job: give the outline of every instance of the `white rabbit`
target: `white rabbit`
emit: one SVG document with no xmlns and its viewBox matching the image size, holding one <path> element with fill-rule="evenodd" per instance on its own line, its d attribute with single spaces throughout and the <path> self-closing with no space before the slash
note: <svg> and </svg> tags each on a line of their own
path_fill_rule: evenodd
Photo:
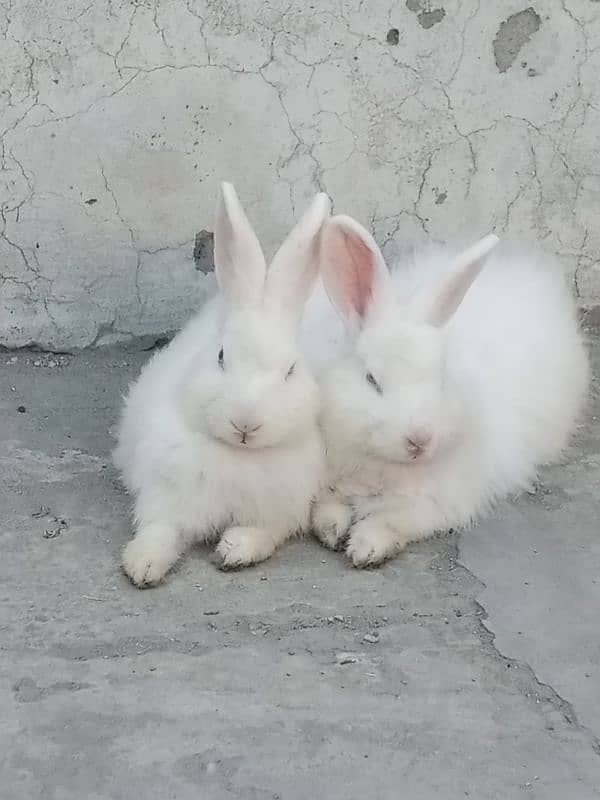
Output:
<svg viewBox="0 0 600 800">
<path fill-rule="evenodd" d="M 390 273 L 374 240 L 354 219 L 338 215 L 324 224 L 321 242 L 321 269 L 324 286 L 340 317 L 327 308 L 325 292 L 317 290 L 305 313 L 305 350 L 322 386 L 322 420 L 329 464 L 326 485 L 312 516 L 315 533 L 330 548 L 343 546 L 355 567 L 377 564 L 401 551 L 407 544 L 442 530 L 469 525 L 498 499 L 528 486 L 535 476 L 536 467 L 557 457 L 567 441 L 586 393 L 588 377 L 587 354 L 577 325 L 575 306 L 558 265 L 544 256 L 490 253 L 499 240 L 491 234 L 456 258 L 439 248 L 430 249 Z"/>
<path fill-rule="evenodd" d="M 158 583 L 192 543 L 221 536 L 217 549 L 223 568 L 235 568 L 267 559 L 285 539 L 309 526 L 311 503 L 320 488 L 323 471 L 323 446 L 317 423 L 319 390 L 299 350 L 298 328 L 304 306 L 318 272 L 318 251 L 321 227 L 330 210 L 329 197 L 320 193 L 281 247 L 267 272 L 262 250 L 232 186 L 224 182 L 215 225 L 215 268 L 220 291 L 174 340 L 147 364 L 126 399 L 114 460 L 135 500 L 135 536 L 124 549 L 123 567 L 133 582 L 140 587 Z"/>
</svg>

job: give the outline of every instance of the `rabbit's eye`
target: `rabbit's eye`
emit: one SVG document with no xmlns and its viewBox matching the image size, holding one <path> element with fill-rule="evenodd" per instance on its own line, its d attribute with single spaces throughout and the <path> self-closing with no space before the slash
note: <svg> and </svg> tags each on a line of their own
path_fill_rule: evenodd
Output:
<svg viewBox="0 0 600 800">
<path fill-rule="evenodd" d="M 293 363 L 290 367 L 286 375 L 286 380 L 288 380 L 294 373 L 296 365 L 296 363 Z"/>
<path fill-rule="evenodd" d="M 221 369 L 225 368 L 224 367 L 224 352 L 222 347 L 219 351 L 218 356 L 218 364 Z"/>
<path fill-rule="evenodd" d="M 382 394 L 382 390 L 381 387 L 375 378 L 372 373 L 368 372 L 365 377 L 366 377 L 367 382 L 371 384 L 376 391 L 380 394 Z"/>
</svg>

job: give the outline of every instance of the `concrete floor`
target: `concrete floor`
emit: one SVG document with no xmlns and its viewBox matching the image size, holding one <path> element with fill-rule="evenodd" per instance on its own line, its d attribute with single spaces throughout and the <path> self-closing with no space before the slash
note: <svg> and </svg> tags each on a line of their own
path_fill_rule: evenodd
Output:
<svg viewBox="0 0 600 800">
<path fill-rule="evenodd" d="M 401 558 L 376 571 L 354 572 L 341 557 L 308 542 L 296 542 L 259 567 L 230 575 L 216 570 L 202 549 L 192 553 L 162 587 L 144 592 L 134 589 L 119 571 L 119 553 L 128 535 L 128 504 L 109 462 L 110 435 L 121 393 L 148 353 L 102 349 L 75 357 L 22 352 L 0 354 L 0 493 L 3 549 L 0 564 L 0 795 L 7 800 L 130 800 L 216 800 L 222 798 L 299 800 L 521 798 L 592 800 L 600 796 L 600 665 L 600 538 L 598 529 L 600 454 L 598 383 L 594 385 L 595 403 L 565 464 L 545 471 L 537 492 L 501 509 L 496 517 L 463 536 L 446 536 L 411 548 Z M 593 350 L 598 375 L 600 343 Z"/>
</svg>

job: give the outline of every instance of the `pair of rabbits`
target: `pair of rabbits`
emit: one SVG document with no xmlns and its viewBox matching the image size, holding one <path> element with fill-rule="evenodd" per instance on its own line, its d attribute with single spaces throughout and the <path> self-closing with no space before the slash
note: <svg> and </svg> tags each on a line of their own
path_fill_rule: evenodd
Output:
<svg viewBox="0 0 600 800">
<path fill-rule="evenodd" d="M 328 548 L 343 547 L 355 567 L 374 566 L 435 531 L 468 525 L 498 498 L 527 486 L 539 465 L 556 457 L 565 445 L 587 390 L 588 365 L 572 299 L 558 265 L 540 257 L 490 254 L 499 240 L 491 235 L 456 257 L 432 246 L 390 272 L 372 236 L 349 216 L 330 217 L 330 198 L 320 193 L 280 248 L 267 271 L 262 249 L 231 185 L 223 183 L 214 232 L 215 269 L 220 292 L 143 370 L 127 397 L 114 459 L 134 500 L 135 536 L 124 549 L 123 568 L 140 588 L 158 583 L 194 541 L 214 539 L 222 568 L 237 568 L 268 559 L 277 547 L 296 532 L 311 529 Z"/>
</svg>

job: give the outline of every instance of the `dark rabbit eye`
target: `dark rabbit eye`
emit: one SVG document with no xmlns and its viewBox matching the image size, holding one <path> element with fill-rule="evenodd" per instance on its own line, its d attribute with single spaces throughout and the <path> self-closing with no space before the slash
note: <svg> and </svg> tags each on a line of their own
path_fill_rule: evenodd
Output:
<svg viewBox="0 0 600 800">
<path fill-rule="evenodd" d="M 382 394 L 382 390 L 380 386 L 372 374 L 372 373 L 368 372 L 365 377 L 366 377 L 367 382 L 370 383 L 379 394 Z"/>
<path fill-rule="evenodd" d="M 224 352 L 222 347 L 219 351 L 218 356 L 218 363 L 222 370 L 224 367 Z"/>
<path fill-rule="evenodd" d="M 295 363 L 291 365 L 286 375 L 286 380 L 288 380 L 294 373 L 296 365 L 296 363 Z"/>
</svg>

